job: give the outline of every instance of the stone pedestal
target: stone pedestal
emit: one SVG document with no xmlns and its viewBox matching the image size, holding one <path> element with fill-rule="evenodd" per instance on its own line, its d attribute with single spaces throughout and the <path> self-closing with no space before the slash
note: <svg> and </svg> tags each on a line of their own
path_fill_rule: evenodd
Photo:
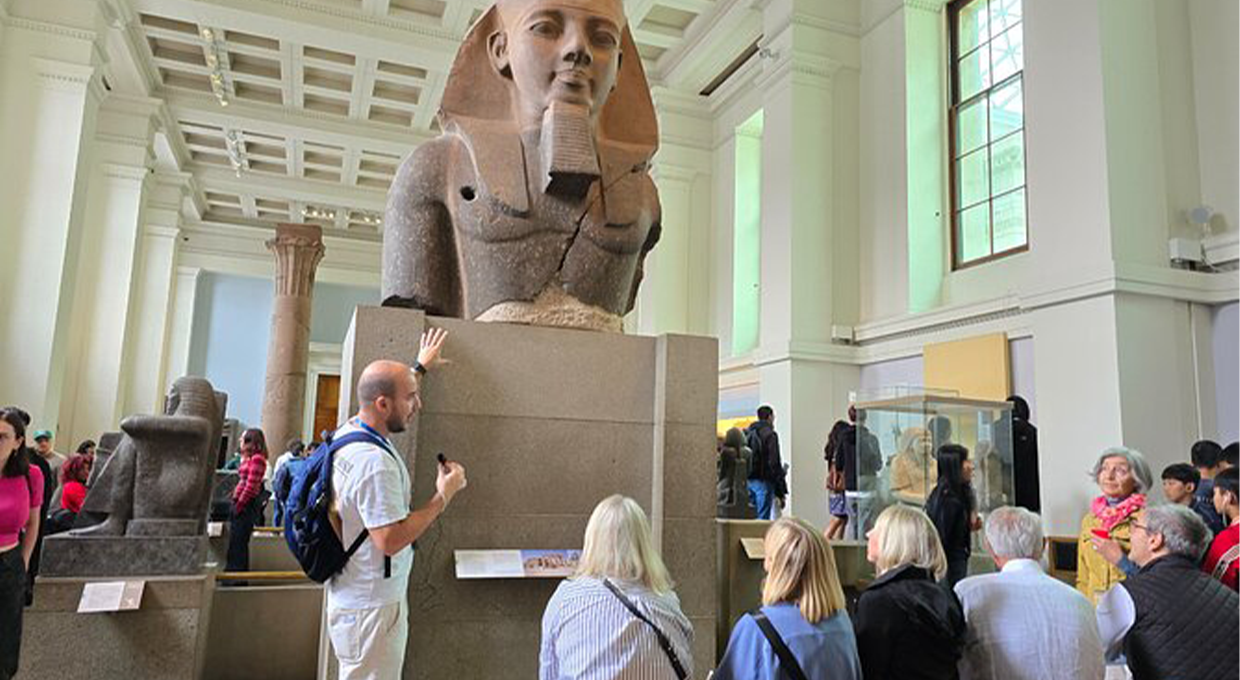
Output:
<svg viewBox="0 0 1240 680">
<path fill-rule="evenodd" d="M 40 577 L 36 582 L 34 604 L 24 614 L 21 660 L 17 678 L 57 678 L 61 680 L 93 680 L 99 678 L 171 678 L 194 680 L 202 677 L 206 655 L 208 625 L 215 582 L 211 574 L 189 577 L 146 577 L 140 609 L 133 611 L 81 614 L 76 612 L 85 584 L 95 579 Z"/>
<path fill-rule="evenodd" d="M 45 538 L 40 569 L 40 576 L 109 577 L 139 577 L 151 574 L 172 575 L 191 575 L 202 574 L 208 557 L 208 540 L 206 536 L 110 536 L 89 537 L 60 534 Z M 191 529 L 197 528 L 197 523 L 192 523 Z"/>
<path fill-rule="evenodd" d="M 430 679 L 537 676 L 541 614 L 559 581 L 534 579 L 458 581 L 454 575 L 454 549 L 581 548 L 588 516 L 599 501 L 615 492 L 633 497 L 648 512 L 684 610 L 695 628 L 694 662 L 699 677 L 714 665 L 716 606 L 715 468 L 714 429 L 717 399 L 717 340 L 682 336 L 643 337 L 435 318 L 407 309 L 359 307 L 345 345 L 342 369 L 341 415 L 356 411 L 355 380 L 367 363 L 380 357 L 413 363 L 420 334 L 428 324 L 449 330 L 444 356 L 453 363 L 437 368 L 422 382 L 424 409 L 408 432 L 393 438 L 413 473 L 415 506 L 432 496 L 438 451 L 466 466 L 470 485 L 419 542 L 409 591 L 411 629 L 404 678 Z"/>
<path fill-rule="evenodd" d="M 309 224 L 279 224 L 275 238 L 266 243 L 276 258 L 276 279 L 261 425 L 271 451 L 280 451 L 291 437 L 301 437 L 309 346 L 313 288 L 316 269 L 324 254 L 321 227 Z"/>
</svg>

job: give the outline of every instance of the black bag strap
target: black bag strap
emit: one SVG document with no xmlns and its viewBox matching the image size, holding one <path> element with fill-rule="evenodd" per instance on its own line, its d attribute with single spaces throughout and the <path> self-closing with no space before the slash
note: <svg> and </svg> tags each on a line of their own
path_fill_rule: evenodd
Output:
<svg viewBox="0 0 1240 680">
<path fill-rule="evenodd" d="M 781 668 L 793 680 L 808 680 L 799 663 L 778 632 L 763 612 L 758 608 L 749 613 L 761 630 L 779 659 Z"/>
<path fill-rule="evenodd" d="M 608 579 L 604 579 L 603 583 L 635 617 L 649 626 L 655 634 L 659 645 L 667 656 L 676 675 L 679 680 L 686 680 L 688 676 L 669 639 L 660 628 L 647 617 L 621 592 L 619 588 Z"/>
</svg>

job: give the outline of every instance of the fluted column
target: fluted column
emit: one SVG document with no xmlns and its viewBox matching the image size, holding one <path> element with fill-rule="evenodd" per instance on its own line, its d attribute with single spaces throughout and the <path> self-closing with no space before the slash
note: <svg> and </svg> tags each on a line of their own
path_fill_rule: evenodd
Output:
<svg viewBox="0 0 1240 680">
<path fill-rule="evenodd" d="M 276 259 L 275 291 L 262 414 L 262 426 L 270 448 L 278 452 L 290 438 L 301 435 L 309 349 L 312 296 L 316 270 L 325 253 L 320 226 L 306 224 L 279 224 L 275 238 L 265 243 Z"/>
</svg>

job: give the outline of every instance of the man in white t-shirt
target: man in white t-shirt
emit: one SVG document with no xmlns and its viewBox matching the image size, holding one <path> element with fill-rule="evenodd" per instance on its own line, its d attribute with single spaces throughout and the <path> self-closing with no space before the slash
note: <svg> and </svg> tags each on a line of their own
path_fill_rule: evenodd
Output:
<svg viewBox="0 0 1240 680">
<path fill-rule="evenodd" d="M 332 479 L 334 503 L 332 517 L 344 545 L 349 547 L 364 528 L 370 532 L 366 539 L 341 572 L 325 584 L 329 635 L 339 663 L 339 680 L 375 680 L 400 677 L 408 634 L 407 586 L 413 560 L 411 545 L 435 520 L 466 483 L 464 467 L 452 461 L 439 465 L 435 496 L 418 510 L 411 510 L 412 492 L 409 471 L 387 436 L 404 431 L 420 408 L 419 383 L 421 375 L 436 364 L 447 332 L 443 329 L 430 329 L 422 337 L 417 362 L 413 368 L 395 361 L 376 361 L 367 366 L 358 381 L 359 413 L 337 430 L 335 437 L 365 429 L 383 440 L 384 446 L 365 442 L 346 445 L 335 454 Z"/>
</svg>

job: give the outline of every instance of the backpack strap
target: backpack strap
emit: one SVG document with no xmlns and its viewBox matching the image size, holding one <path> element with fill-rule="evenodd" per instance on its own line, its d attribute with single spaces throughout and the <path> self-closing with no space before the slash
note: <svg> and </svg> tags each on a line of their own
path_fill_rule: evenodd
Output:
<svg viewBox="0 0 1240 680">
<path fill-rule="evenodd" d="M 635 604 L 621 592 L 619 588 L 608 579 L 604 579 L 603 583 L 635 617 L 649 626 L 656 636 L 659 645 L 667 656 L 675 674 L 678 680 L 686 680 L 688 676 L 672 645 L 670 640 L 662 630 L 638 609 Z"/>
<path fill-rule="evenodd" d="M 753 618 L 771 646 L 779 660 L 781 668 L 793 680 L 808 680 L 799 663 L 778 632 L 761 609 L 756 609 L 749 612 L 749 616 Z"/>
<path fill-rule="evenodd" d="M 329 455 L 334 458 L 335 453 L 349 444 L 365 442 L 373 443 L 386 452 L 399 462 L 399 458 L 386 441 L 363 429 L 359 431 L 348 433 L 338 438 L 331 439 L 328 443 L 329 447 Z M 346 561 L 352 557 L 361 546 L 369 535 L 369 530 L 364 527 L 347 550 L 345 556 Z M 384 579 L 391 578 L 391 556 L 384 555 Z M 328 483 L 329 494 L 331 487 Z"/>
</svg>

